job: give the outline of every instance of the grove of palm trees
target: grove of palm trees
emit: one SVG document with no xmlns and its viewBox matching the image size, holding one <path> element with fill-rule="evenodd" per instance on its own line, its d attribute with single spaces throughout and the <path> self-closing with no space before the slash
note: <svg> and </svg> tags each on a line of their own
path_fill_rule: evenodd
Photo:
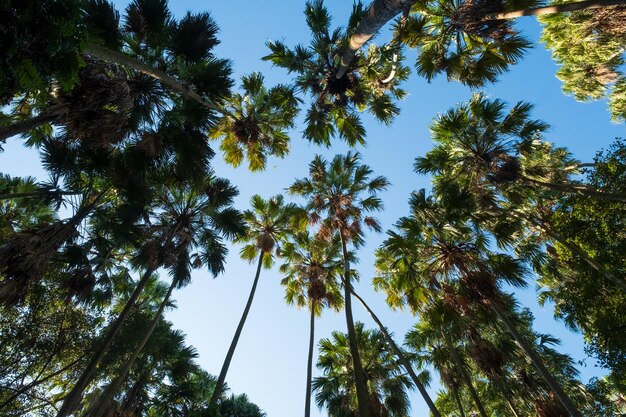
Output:
<svg viewBox="0 0 626 417">
<path fill-rule="evenodd" d="M 626 0 L 511 0 L 329 0 L 220 2 L 167 0 L 0 0 L 0 417 L 42 417 L 549 417 L 626 416 L 626 141 Z"/>
</svg>

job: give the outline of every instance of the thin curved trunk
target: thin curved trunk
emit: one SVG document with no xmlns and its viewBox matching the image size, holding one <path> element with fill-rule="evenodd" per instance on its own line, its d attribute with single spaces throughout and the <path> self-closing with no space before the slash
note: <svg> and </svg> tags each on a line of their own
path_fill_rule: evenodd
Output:
<svg viewBox="0 0 626 417">
<path fill-rule="evenodd" d="M 460 416 L 461 417 L 465 417 L 465 413 L 462 404 L 458 391 L 457 387 L 452 387 L 451 390 L 457 406 Z"/>
<path fill-rule="evenodd" d="M 165 307 L 168 303 L 177 281 L 173 279 L 171 284 L 155 315 L 140 342 L 134 350 L 130 358 L 127 360 L 115 379 L 108 385 L 92 409 L 88 410 L 87 417 L 104 417 L 108 415 L 109 411 L 109 407 L 117 393 L 127 378 L 137 358 L 149 340 L 160 320 Z"/>
<path fill-rule="evenodd" d="M 235 350 L 253 301 L 260 275 L 264 255 L 264 251 L 260 251 L 259 259 L 255 277 L 253 283 L 247 302 L 233 338 L 223 364 L 214 390 L 210 400 L 209 407 L 212 408 L 216 406 L 219 398 L 222 393 L 225 380 L 230 364 L 234 355 Z"/>
<path fill-rule="evenodd" d="M 425 388 L 414 371 L 410 363 L 402 351 L 397 345 L 383 324 L 374 312 L 356 292 L 352 290 L 352 294 L 364 307 L 379 327 L 387 342 L 391 347 L 395 354 L 403 365 L 409 375 L 418 389 L 420 393 L 426 402 L 433 416 L 437 417 L 441 417 L 441 415 Z"/>
<path fill-rule="evenodd" d="M 487 14 L 483 20 L 494 20 L 511 19 L 526 16 L 534 16 L 584 10 L 588 10 L 626 4 L 626 0 L 588 0 L 584 1 L 567 3 L 549 6 L 525 9 L 513 11 Z"/>
<path fill-rule="evenodd" d="M 217 112 L 225 116 L 234 117 L 231 113 L 220 107 L 212 103 L 206 101 L 195 91 L 164 72 L 150 66 L 136 59 L 121 53 L 96 44 L 90 44 L 83 49 L 83 52 L 93 57 L 104 61 L 116 63 L 130 67 L 159 81 L 164 85 L 173 90 L 178 92 L 202 105 L 203 107 Z"/>
<path fill-rule="evenodd" d="M 448 335 L 442 332 L 443 339 L 445 340 L 446 346 L 453 359 L 456 368 L 457 368 L 465 382 L 470 393 L 477 407 L 479 412 L 482 417 L 489 417 L 483 406 L 479 396 L 475 389 L 471 379 L 450 339 Z"/>
<path fill-rule="evenodd" d="M 313 351 L 314 353 L 314 334 L 315 314 L 315 310 L 314 305 L 311 305 L 310 310 L 310 331 L 309 346 L 307 368 L 306 394 L 305 401 L 305 417 L 310 417 L 311 409 L 312 381 Z"/>
<path fill-rule="evenodd" d="M 537 180 L 522 175 L 521 178 L 530 183 L 548 188 L 557 191 L 569 193 L 574 193 L 613 201 L 626 202 L 626 193 L 615 193 L 602 191 L 582 184 L 568 183 L 555 183 Z"/>
<path fill-rule="evenodd" d="M 506 383 L 503 378 L 495 378 L 495 382 L 499 387 L 502 394 L 513 416 L 514 417 L 520 417 L 520 415 L 517 411 L 516 407 L 511 396 L 511 391 Z"/>
<path fill-rule="evenodd" d="M 350 353 L 352 357 L 355 382 L 357 396 L 359 417 L 370 417 L 369 398 L 366 379 L 357 345 L 357 341 L 352 313 L 351 298 L 352 287 L 350 275 L 350 266 L 348 258 L 348 252 L 345 239 L 341 230 L 339 232 L 341 239 L 344 268 L 344 306 L 346 319 Z"/>
<path fill-rule="evenodd" d="M 54 111 L 55 107 L 52 107 L 49 111 L 43 112 L 34 117 L 23 121 L 17 122 L 7 126 L 0 127 L 0 142 L 4 142 L 11 137 L 17 135 L 33 130 L 40 126 L 57 120 L 59 116 L 57 112 Z"/>
<path fill-rule="evenodd" d="M 571 400 L 564 391 L 561 386 L 548 369 L 546 368 L 538 354 L 530 347 L 525 339 L 519 333 L 507 315 L 495 301 L 490 304 L 492 310 L 495 314 L 502 322 L 507 330 L 513 337 L 520 346 L 540 374 L 565 408 L 572 417 L 583 417 Z"/>
<path fill-rule="evenodd" d="M 124 307 L 109 329 L 103 343 L 98 346 L 92 357 L 76 383 L 65 399 L 56 417 L 65 417 L 77 409 L 80 403 L 84 391 L 95 376 L 98 365 L 103 358 L 114 339 L 119 333 L 126 319 L 155 269 L 148 269 L 144 273 Z"/>
<path fill-rule="evenodd" d="M 342 78 L 345 74 L 357 51 L 388 22 L 396 16 L 411 6 L 416 1 L 412 0 L 374 0 L 366 12 L 365 15 L 350 38 L 341 58 L 340 65 L 335 75 L 337 79 Z"/>
<path fill-rule="evenodd" d="M 601 264 L 588 256 L 581 248 L 574 244 L 569 243 L 565 238 L 554 232 L 549 228 L 540 224 L 525 216 L 521 216 L 515 212 L 511 212 L 513 216 L 521 219 L 540 229 L 548 235 L 553 240 L 562 245 L 574 254 L 578 256 L 586 263 L 623 291 L 626 293 L 626 282 L 609 271 Z"/>
</svg>

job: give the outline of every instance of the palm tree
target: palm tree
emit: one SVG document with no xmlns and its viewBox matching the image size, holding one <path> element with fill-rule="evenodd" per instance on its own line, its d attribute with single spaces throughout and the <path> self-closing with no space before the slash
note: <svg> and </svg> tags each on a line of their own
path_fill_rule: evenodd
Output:
<svg viewBox="0 0 626 417">
<path fill-rule="evenodd" d="M 479 87 L 488 82 L 495 82 L 498 76 L 508 70 L 508 66 L 520 60 L 525 52 L 531 45 L 526 39 L 519 35 L 510 22 L 505 20 L 484 20 L 484 16 L 490 13 L 513 7 L 527 7 L 537 4 L 537 0 L 509 0 L 501 2 L 495 2 L 484 0 L 443 0 L 418 2 L 413 7 L 414 15 L 409 18 L 400 35 L 400 40 L 410 47 L 419 49 L 416 65 L 418 74 L 430 80 L 443 71 L 449 79 L 459 81 L 471 87 Z"/>
<path fill-rule="evenodd" d="M 549 127 L 543 121 L 529 119 L 532 104 L 519 102 L 505 115 L 505 103 L 497 99 L 492 101 L 481 94 L 474 94 L 469 102 L 451 110 L 439 117 L 430 127 L 433 139 L 438 144 L 423 157 L 417 158 L 415 168 L 418 173 L 430 173 L 438 175 L 437 181 L 451 181 L 465 184 L 478 192 L 492 188 L 506 196 L 522 187 L 540 187 L 559 192 L 576 193 L 626 202 L 626 195 L 601 191 L 579 183 L 570 178 L 577 171 L 580 164 L 563 148 L 553 148 L 551 144 L 541 140 L 541 136 Z"/>
<path fill-rule="evenodd" d="M 215 407 L 222 392 L 227 373 L 242 331 L 253 301 L 262 267 L 270 269 L 274 262 L 274 253 L 280 251 L 280 246 L 294 231 L 303 226 L 304 217 L 302 210 L 292 203 L 285 203 L 283 195 L 278 195 L 265 200 L 258 195 L 254 195 L 251 200 L 251 210 L 245 210 L 243 217 L 247 225 L 247 232 L 238 240 L 246 243 L 241 252 L 241 257 L 251 263 L 258 258 L 256 274 L 253 283 L 245 308 L 234 335 L 217 380 L 216 387 L 210 402 L 210 407 Z"/>
<path fill-rule="evenodd" d="M 233 238 L 244 233 L 243 221 L 240 213 L 231 206 L 237 191 L 227 180 L 211 176 L 202 183 L 160 189 L 156 197 L 156 203 L 148 229 L 151 238 L 139 254 L 137 262 L 145 268 L 145 272 L 119 316 L 115 319 L 103 342 L 93 355 L 90 362 L 65 400 L 56 417 L 65 417 L 77 407 L 84 391 L 93 378 L 98 365 L 133 307 L 135 302 L 152 274 L 160 267 L 168 268 L 173 277 L 168 293 L 164 297 L 156 314 L 144 333 L 144 341 L 140 342 L 135 352 L 117 378 L 107 391 L 107 396 L 100 401 L 96 413 L 103 412 L 125 379 L 135 359 L 150 336 L 175 287 L 185 285 L 190 281 L 190 270 L 205 265 L 214 276 L 223 271 L 226 251 L 222 238 Z"/>
<path fill-rule="evenodd" d="M 245 156 L 248 160 L 250 171 L 257 171 L 265 169 L 267 157 L 272 156 L 282 158 L 289 153 L 289 137 L 285 129 L 295 128 L 294 119 L 298 112 L 298 100 L 294 94 L 293 88 L 283 85 L 278 85 L 270 89 L 263 87 L 263 76 L 259 73 L 253 73 L 242 78 L 242 93 L 236 93 L 227 99 L 225 107 L 231 116 L 223 116 L 211 131 L 210 138 L 223 140 L 220 147 L 224 153 L 226 162 L 236 167 L 240 165 Z"/>
<path fill-rule="evenodd" d="M 393 56 L 398 51 L 393 48 L 370 46 L 367 54 L 359 53 L 351 63 L 348 72 L 339 78 L 336 77 L 341 53 L 347 37 L 353 30 L 362 13 L 360 4 L 356 4 L 346 31 L 340 28 L 330 32 L 331 16 L 321 0 L 306 2 L 305 12 L 307 24 L 312 33 L 312 42 L 310 46 L 297 45 L 292 50 L 280 41 L 268 41 L 268 46 L 271 51 L 264 59 L 297 74 L 295 84 L 298 89 L 311 95 L 312 102 L 306 116 L 304 136 L 315 143 L 330 146 L 331 138 L 336 137 L 343 139 L 351 146 L 365 143 L 365 131 L 358 112 L 367 109 L 381 122 L 389 124 L 399 111 L 393 100 L 402 98 L 405 94 L 398 86 L 400 82 L 408 77 L 408 69 L 394 61 Z M 395 67 L 395 76 L 388 80 L 388 76 Z"/>
<path fill-rule="evenodd" d="M 286 262 L 280 266 L 280 272 L 285 275 L 281 282 L 285 289 L 285 298 L 288 304 L 294 304 L 299 308 L 307 307 L 310 312 L 310 330 L 304 415 L 310 417 L 313 356 L 315 337 L 315 318 L 320 316 L 324 308 L 332 308 L 338 312 L 343 306 L 343 298 L 341 294 L 339 279 L 343 264 L 341 258 L 341 244 L 337 237 L 333 238 L 330 243 L 318 236 L 311 237 L 307 231 L 296 235 L 290 241 L 286 243 L 281 251 L 281 256 Z"/>
<path fill-rule="evenodd" d="M 411 279 L 396 283 L 412 292 L 417 282 L 425 282 L 432 288 L 448 291 L 449 286 L 458 285 L 463 302 L 457 298 L 453 301 L 461 311 L 485 311 L 493 313 L 516 341 L 567 410 L 573 416 L 581 416 L 579 411 L 529 343 L 518 330 L 511 318 L 506 307 L 507 298 L 499 288 L 500 282 L 518 286 L 525 285 L 524 275 L 525 269 L 520 261 L 504 254 L 494 254 L 487 250 L 485 237 L 477 233 L 466 223 L 466 219 L 452 218 L 454 212 L 439 201 L 429 198 L 423 193 L 413 195 L 410 203 L 412 216 L 400 219 L 396 225 L 403 233 L 392 235 L 385 244 L 386 249 L 392 253 L 400 248 L 397 253 L 402 254 L 407 244 L 421 256 L 413 258 Z M 452 214 L 446 217 L 446 213 Z"/>
<path fill-rule="evenodd" d="M 309 177 L 296 180 L 289 189 L 290 193 L 307 198 L 307 209 L 310 221 L 314 224 L 319 224 L 318 234 L 328 240 L 338 235 L 341 241 L 344 267 L 343 280 L 346 318 L 351 354 L 354 362 L 353 369 L 359 403 L 359 412 L 361 416 L 369 417 L 367 387 L 358 350 L 352 314 L 351 299 L 352 284 L 348 243 L 351 242 L 356 249 L 363 243 L 363 224 L 374 231 L 380 231 L 380 226 L 377 220 L 367 214 L 382 209 L 383 204 L 377 193 L 386 189 L 389 184 L 386 178 L 380 176 L 372 178 L 372 171 L 369 166 L 360 164 L 360 154 L 350 152 L 346 155 L 337 155 L 329 162 L 317 155 L 309 165 Z"/>
<path fill-rule="evenodd" d="M 373 330 L 366 330 L 361 322 L 356 322 L 355 328 L 359 350 L 362 355 L 365 365 L 364 370 L 366 374 L 370 393 L 368 399 L 369 406 L 374 416 L 407 417 L 410 407 L 407 391 L 412 387 L 410 379 L 404 374 L 402 365 L 397 361 L 394 353 L 390 351 L 386 340 L 380 331 Z M 334 331 L 329 339 L 321 339 L 320 344 L 320 354 L 317 365 L 323 372 L 323 376 L 318 377 L 314 380 L 313 387 L 316 392 L 316 401 L 320 407 L 326 406 L 328 413 L 331 417 L 360 415 L 356 403 L 361 402 L 356 398 L 354 388 L 355 384 L 352 363 L 347 335 Z"/>
<path fill-rule="evenodd" d="M 352 294 L 364 307 L 379 327 L 381 333 L 400 362 L 403 366 L 413 382 L 426 402 L 433 416 L 440 417 L 441 414 L 427 392 L 423 383 L 413 369 L 411 363 L 407 357 L 407 354 L 400 349 L 393 339 L 391 335 L 378 317 L 364 300 L 352 289 Z"/>
<path fill-rule="evenodd" d="M 464 415 L 464 410 L 459 397 L 459 392 L 461 388 L 461 381 L 465 384 L 476 407 L 481 416 L 486 417 L 487 413 L 484 405 L 474 385 L 473 379 L 470 375 L 467 362 L 465 357 L 459 350 L 463 348 L 453 341 L 447 333 L 457 326 L 460 318 L 451 311 L 442 303 L 436 301 L 429 304 L 420 314 L 420 320 L 409 332 L 406 336 L 406 344 L 412 349 L 418 353 L 420 360 L 430 364 L 438 371 L 445 386 L 452 391 L 460 415 Z"/>
<path fill-rule="evenodd" d="M 166 2 L 158 0 L 134 0 L 126 7 L 123 25 L 119 26 L 119 17 L 112 4 L 107 1 L 92 0 L 86 10 L 86 22 L 91 33 L 90 42 L 84 46 L 82 52 L 94 58 L 124 66 L 159 82 L 165 87 L 200 105 L 211 113 L 216 112 L 222 115 L 229 115 L 219 101 L 226 95 L 231 84 L 229 79 L 230 69 L 227 61 L 214 58 L 213 49 L 219 42 L 216 36 L 219 27 L 208 13 L 187 14 L 178 21 L 174 20 Z"/>
<path fill-rule="evenodd" d="M 100 190 L 86 189 L 81 203 L 72 217 L 64 221 L 56 220 L 50 224 L 41 226 L 28 230 L 23 230 L 16 233 L 0 246 L 0 272 L 4 278 L 0 283 L 0 303 L 7 305 L 13 305 L 23 300 L 30 286 L 43 277 L 53 257 L 63 245 L 76 235 L 79 225 L 99 207 L 107 202 L 106 196 L 112 187 L 107 186 Z"/>
<path fill-rule="evenodd" d="M 407 13 L 415 1 L 409 0 L 374 0 L 365 12 L 348 41 L 340 61 L 340 65 L 336 73 L 336 78 L 340 79 L 348 69 L 358 50 L 382 28 L 387 23 L 396 16 L 401 13 Z"/>
<path fill-rule="evenodd" d="M 205 266 L 215 276 L 224 271 L 224 262 L 227 250 L 222 241 L 223 236 L 230 239 L 242 236 L 245 230 L 241 215 L 232 205 L 236 190 L 227 180 L 219 178 L 207 178 L 204 183 L 185 186 L 175 189 L 166 189 L 157 197 L 160 211 L 154 212 L 156 234 L 164 244 L 164 265 L 169 271 L 172 281 L 154 317 L 143 333 L 143 337 L 113 381 L 106 389 L 97 406 L 90 410 L 90 417 L 103 417 L 108 411 L 111 401 L 126 379 L 135 361 L 152 334 L 161 317 L 174 289 L 187 285 L 191 279 L 191 270 Z"/>
<path fill-rule="evenodd" d="M 118 67 L 91 59 L 87 59 L 87 65 L 79 71 L 79 81 L 69 93 L 60 94 L 49 106 L 35 117 L 0 128 L 0 142 L 4 142 L 9 137 L 32 130 L 46 123 L 61 124 L 71 137 L 82 140 L 93 145 L 100 146 L 118 142 L 123 139 L 127 131 L 127 119 L 133 103 L 130 84 L 127 78 Z"/>
</svg>

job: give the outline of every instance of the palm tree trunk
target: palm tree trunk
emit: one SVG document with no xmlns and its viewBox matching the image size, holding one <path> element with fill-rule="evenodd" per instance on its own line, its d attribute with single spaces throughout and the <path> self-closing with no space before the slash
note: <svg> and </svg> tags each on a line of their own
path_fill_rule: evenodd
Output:
<svg viewBox="0 0 626 417">
<path fill-rule="evenodd" d="M 354 326 L 354 322 L 352 313 L 351 298 L 352 287 L 350 275 L 350 266 L 348 258 L 348 252 L 344 235 L 340 229 L 339 232 L 341 239 L 344 268 L 344 305 L 347 327 L 349 346 L 352 358 L 358 405 L 359 417 L 371 417 L 369 402 L 369 398 L 366 379 L 357 345 L 357 340 Z"/>
<path fill-rule="evenodd" d="M 311 312 L 310 317 L 310 333 L 309 346 L 307 368 L 306 394 L 305 401 L 305 417 L 310 417 L 311 409 L 312 382 L 313 350 L 314 352 L 314 335 L 315 313 L 315 309 L 313 303 L 310 308 Z"/>
<path fill-rule="evenodd" d="M 530 347 L 527 342 L 519 333 L 505 312 L 501 308 L 497 302 L 492 302 L 490 305 L 493 311 L 502 322 L 507 330 L 513 337 L 523 350 L 543 378 L 548 384 L 551 389 L 556 395 L 567 411 L 573 417 L 582 417 L 582 415 L 564 391 L 561 386 L 551 373 L 545 366 L 535 350 Z"/>
<path fill-rule="evenodd" d="M 492 13 L 485 16 L 483 20 L 494 20 L 511 19 L 524 16 L 534 16 L 567 12 L 584 10 L 588 10 L 626 4 L 626 0 L 587 0 L 585 1 L 575 2 L 542 7 L 525 9 L 513 11 L 496 13 Z"/>
<path fill-rule="evenodd" d="M 441 417 L 441 415 L 425 388 L 414 371 L 410 363 L 402 351 L 397 345 L 383 324 L 374 312 L 356 292 L 352 289 L 352 293 L 368 312 L 377 325 L 395 354 L 403 365 L 424 399 L 434 417 Z"/>
<path fill-rule="evenodd" d="M 30 131 L 44 124 L 58 120 L 58 113 L 51 109 L 51 110 L 41 113 L 36 116 L 29 119 L 11 124 L 11 125 L 0 127 L 0 142 L 4 142 L 10 137 Z"/>
<path fill-rule="evenodd" d="M 458 391 L 457 387 L 453 387 L 451 388 L 453 396 L 457 405 L 458 410 L 460 415 L 460 417 L 465 417 L 465 413 L 462 404 Z"/>
<path fill-rule="evenodd" d="M 130 67 L 141 73 L 145 74 L 159 81 L 166 86 L 197 102 L 206 108 L 217 112 L 225 116 L 234 117 L 231 113 L 216 105 L 206 101 L 194 90 L 182 84 L 177 80 L 169 75 L 136 59 L 119 52 L 111 50 L 102 46 L 94 44 L 90 44 L 84 48 L 83 52 L 93 57 L 104 61 L 116 63 Z"/>
<path fill-rule="evenodd" d="M 357 51 L 388 22 L 413 4 L 415 0 L 374 0 L 366 12 L 365 15 L 350 38 L 347 46 L 343 53 L 340 64 L 335 76 L 338 79 L 342 78 L 345 74 Z"/>
<path fill-rule="evenodd" d="M 99 363 L 102 360 L 113 341 L 120 331 L 122 326 L 150 278 L 154 272 L 154 269 L 148 269 L 145 272 L 122 310 L 109 329 L 103 342 L 97 348 L 90 361 L 85 368 L 74 386 L 65 399 L 56 417 L 65 417 L 77 409 L 82 398 L 82 394 L 94 377 Z"/>
<path fill-rule="evenodd" d="M 497 385 L 498 385 L 501 392 L 511 412 L 514 417 L 520 417 L 520 415 L 517 411 L 514 403 L 511 397 L 511 391 L 502 377 L 494 378 Z"/>
<path fill-rule="evenodd" d="M 259 279 L 265 252 L 261 250 L 255 277 L 253 283 L 245 308 L 231 343 L 223 364 L 214 390 L 209 403 L 209 408 L 215 407 L 222 393 L 225 380 L 230 364 L 234 355 L 235 350 L 253 301 Z"/>
<path fill-rule="evenodd" d="M 471 379 L 450 339 L 449 335 L 442 333 L 443 339 L 445 340 L 446 346 L 453 359 L 456 368 L 457 368 L 465 382 L 472 397 L 477 407 L 479 412 L 482 417 L 488 417 L 488 415 L 484 408 L 480 399 L 474 387 Z"/>
<path fill-rule="evenodd" d="M 569 193 L 575 193 L 593 197 L 601 198 L 614 201 L 626 202 L 626 193 L 615 193 L 598 190 L 582 184 L 566 183 L 555 183 L 536 180 L 522 175 L 521 178 L 528 182 L 554 190 Z"/>
<path fill-rule="evenodd" d="M 117 393 L 127 378 L 137 358 L 149 340 L 161 318 L 163 312 L 177 283 L 176 279 L 173 279 L 171 284 L 154 317 L 139 343 L 136 347 L 128 360 L 127 360 L 115 379 L 108 385 L 92 409 L 88 410 L 87 417 L 104 417 L 108 415 L 109 407 Z"/>
<path fill-rule="evenodd" d="M 609 271 L 601 264 L 588 256 L 582 249 L 575 244 L 571 244 L 565 239 L 547 227 L 533 220 L 527 216 L 521 216 L 513 211 L 510 212 L 513 216 L 526 222 L 533 226 L 537 227 L 549 236 L 553 240 L 562 245 L 574 254 L 582 259 L 586 263 L 623 291 L 626 293 L 626 282 Z"/>
</svg>

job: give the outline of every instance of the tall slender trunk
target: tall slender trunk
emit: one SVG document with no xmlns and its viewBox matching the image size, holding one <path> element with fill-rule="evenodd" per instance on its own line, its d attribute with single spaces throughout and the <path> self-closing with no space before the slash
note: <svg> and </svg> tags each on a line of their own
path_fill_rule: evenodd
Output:
<svg viewBox="0 0 626 417">
<path fill-rule="evenodd" d="M 112 62 L 130 67 L 159 81 L 164 85 L 172 89 L 197 102 L 206 108 L 217 112 L 225 116 L 234 117 L 231 113 L 220 107 L 212 103 L 206 101 L 195 91 L 164 72 L 150 66 L 136 59 L 121 53 L 96 44 L 90 44 L 83 49 L 83 52 L 95 58 L 105 61 Z"/>
<path fill-rule="evenodd" d="M 465 417 L 465 413 L 462 404 L 458 391 L 458 387 L 453 387 L 451 388 L 453 396 L 457 405 L 458 410 L 460 415 L 460 417 Z"/>
<path fill-rule="evenodd" d="M 347 327 L 349 346 L 352 358 L 358 405 L 359 417 L 371 417 L 369 399 L 366 379 L 357 345 L 357 340 L 355 331 L 352 311 L 351 298 L 352 287 L 350 273 L 350 267 L 346 242 L 342 230 L 338 230 L 341 238 L 344 268 L 344 305 Z"/>
<path fill-rule="evenodd" d="M 467 372 L 457 352 L 450 339 L 449 335 L 442 332 L 442 335 L 445 342 L 447 348 L 452 357 L 456 367 L 464 380 L 471 395 L 477 407 L 479 412 L 482 417 L 489 417 L 483 406 L 479 396 L 475 389 L 473 384 L 471 378 Z"/>
<path fill-rule="evenodd" d="M 312 299 L 310 309 L 310 331 L 309 346 L 307 368 L 306 394 L 305 399 L 305 417 L 310 417 L 311 409 L 312 383 L 312 369 L 313 363 L 314 341 L 315 310 L 314 305 L 314 301 Z"/>
<path fill-rule="evenodd" d="M 216 406 L 219 398 L 222 393 L 225 380 L 230 364 L 234 355 L 235 350 L 253 301 L 260 275 L 264 255 L 264 251 L 261 249 L 256 272 L 256 273 L 250 293 L 247 302 L 226 356 L 223 364 L 213 393 L 210 400 L 209 407 L 212 408 Z"/>
<path fill-rule="evenodd" d="M 588 10 L 612 6 L 626 4 L 626 0 L 585 0 L 587 1 L 582 1 L 555 5 L 542 7 L 532 8 L 513 11 L 487 14 L 484 18 L 484 20 L 492 20 L 511 19 L 524 16 L 535 16 L 549 14 L 568 12 L 573 11 Z"/>
<path fill-rule="evenodd" d="M 568 412 L 573 417 L 583 417 L 571 400 L 564 391 L 561 386 L 551 373 L 545 366 L 536 351 L 530 347 L 525 339 L 519 333 L 516 328 L 507 315 L 502 309 L 497 302 L 490 302 L 491 309 L 504 325 L 507 330 L 513 337 L 531 361 L 542 377 L 544 379 Z"/>
<path fill-rule="evenodd" d="M 154 317 L 145 332 L 140 342 L 136 347 L 130 357 L 125 363 L 114 380 L 105 388 L 103 393 L 97 401 L 93 408 L 90 409 L 87 414 L 88 417 L 106 417 L 110 411 L 109 408 L 116 394 L 126 380 L 137 358 L 149 340 L 162 316 L 164 309 L 167 304 L 176 285 L 177 281 L 173 279 L 171 284 Z"/>
<path fill-rule="evenodd" d="M 521 417 L 517 410 L 515 405 L 511 396 L 511 391 L 506 383 L 502 377 L 497 377 L 493 379 L 500 390 L 504 399 L 508 406 L 513 416 L 514 417 Z"/>
<path fill-rule="evenodd" d="M 0 127 L 0 142 L 4 142 L 9 138 L 13 136 L 31 131 L 44 124 L 52 122 L 58 119 L 59 114 L 52 109 L 41 113 L 29 119 L 11 124 L 7 126 Z"/>
<path fill-rule="evenodd" d="M 414 371 L 410 363 L 402 351 L 397 345 L 383 324 L 374 312 L 356 292 L 352 289 L 352 294 L 364 307 L 379 327 L 387 342 L 391 347 L 395 354 L 403 365 L 409 375 L 418 389 L 420 393 L 426 402 L 433 416 L 437 417 L 441 417 L 441 415 L 425 388 Z"/>
<path fill-rule="evenodd" d="M 90 361 L 80 376 L 78 380 L 66 397 L 56 417 L 65 417 L 77 409 L 80 403 L 84 391 L 87 387 L 94 377 L 97 370 L 97 367 L 111 345 L 114 339 L 119 333 L 125 321 L 152 274 L 154 273 L 154 269 L 148 269 L 145 272 L 119 315 L 112 324 L 108 330 L 103 342 L 97 347 Z"/>
<path fill-rule="evenodd" d="M 337 79 L 342 78 L 345 74 L 357 51 L 388 22 L 413 4 L 415 0 L 374 0 L 366 12 L 363 18 L 350 38 L 341 58 L 340 65 L 335 75 Z"/>
<path fill-rule="evenodd" d="M 598 190 L 592 187 L 587 186 L 583 184 L 567 183 L 555 183 L 537 180 L 526 176 L 521 176 L 521 178 L 530 183 L 548 188 L 557 191 L 569 193 L 575 193 L 593 197 L 622 202 L 626 202 L 626 193 L 615 193 Z"/>
<path fill-rule="evenodd" d="M 589 257 L 587 253 L 575 244 L 571 244 L 564 238 L 547 227 L 535 221 L 531 218 L 527 216 L 522 216 L 512 211 L 513 216 L 526 222 L 540 229 L 549 236 L 551 240 L 553 240 L 562 245 L 574 254 L 582 259 L 586 263 L 623 291 L 626 293 L 626 281 L 610 272 L 602 265 L 600 263 Z"/>
</svg>

